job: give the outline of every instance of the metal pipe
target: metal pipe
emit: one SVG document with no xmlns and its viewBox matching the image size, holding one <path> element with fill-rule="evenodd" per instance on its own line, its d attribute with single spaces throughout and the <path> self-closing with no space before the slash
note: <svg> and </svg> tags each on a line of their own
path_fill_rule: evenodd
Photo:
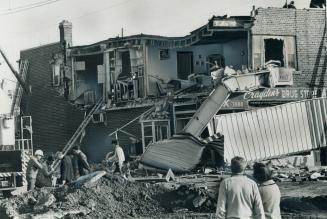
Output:
<svg viewBox="0 0 327 219">
<path fill-rule="evenodd" d="M 124 125 L 117 129 L 113 132 L 108 135 L 109 136 L 110 136 L 116 133 L 132 123 L 138 119 L 142 116 L 153 110 L 154 110 L 155 107 L 151 107 L 150 109 L 138 116 Z"/>
</svg>

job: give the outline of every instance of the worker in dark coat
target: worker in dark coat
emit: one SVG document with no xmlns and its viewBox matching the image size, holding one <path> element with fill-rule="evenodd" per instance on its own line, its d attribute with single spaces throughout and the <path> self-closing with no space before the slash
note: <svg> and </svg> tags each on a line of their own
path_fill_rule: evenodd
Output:
<svg viewBox="0 0 327 219">
<path fill-rule="evenodd" d="M 91 170 L 90 166 L 87 160 L 87 156 L 80 150 L 78 146 L 74 146 L 72 150 L 73 158 L 73 165 L 74 169 L 75 177 L 79 176 L 77 175 L 82 176 L 87 174 L 92 171 Z"/>
<path fill-rule="evenodd" d="M 60 171 L 60 176 L 61 176 L 60 180 L 62 185 L 69 183 L 74 179 L 74 171 L 72 157 L 73 159 L 72 152 L 68 152 L 64 157 L 62 154 L 58 156 L 61 160 Z"/>
<path fill-rule="evenodd" d="M 34 190 L 36 182 L 36 180 L 39 170 L 42 171 L 45 176 L 49 176 L 53 174 L 53 170 L 51 169 L 49 172 L 41 162 L 41 160 L 44 155 L 42 150 L 36 150 L 33 157 L 32 155 L 27 165 L 26 176 L 28 184 L 27 190 L 30 191 L 30 190 Z"/>
</svg>

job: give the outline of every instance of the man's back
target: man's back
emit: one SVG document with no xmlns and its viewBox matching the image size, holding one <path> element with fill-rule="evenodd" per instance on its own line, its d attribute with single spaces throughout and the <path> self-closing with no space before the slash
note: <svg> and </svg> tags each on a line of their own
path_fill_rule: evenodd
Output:
<svg viewBox="0 0 327 219">
<path fill-rule="evenodd" d="M 247 177 L 243 175 L 235 175 L 222 181 L 220 186 L 217 206 L 217 210 L 216 214 L 218 218 L 240 218 L 244 219 L 251 218 L 264 218 L 264 212 L 258 188 L 255 182 Z"/>
<path fill-rule="evenodd" d="M 118 161 L 123 162 L 125 161 L 125 157 L 123 149 L 119 146 L 118 145 L 115 149 L 115 151 Z"/>
</svg>

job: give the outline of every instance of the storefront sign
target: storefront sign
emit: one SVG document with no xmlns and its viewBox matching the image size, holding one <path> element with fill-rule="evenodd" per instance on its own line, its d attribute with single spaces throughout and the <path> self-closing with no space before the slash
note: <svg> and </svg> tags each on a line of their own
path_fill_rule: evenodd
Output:
<svg viewBox="0 0 327 219">
<path fill-rule="evenodd" d="M 269 89 L 265 89 L 263 90 L 246 92 L 243 96 L 244 101 L 245 100 L 271 100 L 275 99 L 278 100 L 283 99 L 298 100 L 319 97 L 317 96 L 326 97 L 327 95 L 326 90 L 325 88 L 320 90 L 315 89 L 313 90 L 309 88 L 271 88 Z M 317 95 L 320 93 L 321 91 L 321 95 Z"/>
<path fill-rule="evenodd" d="M 309 88 L 268 88 L 254 91 L 250 91 L 240 95 L 232 97 L 226 101 L 222 107 L 222 109 L 226 109 L 230 110 L 237 109 L 243 109 L 245 110 L 250 108 L 248 104 L 252 101 L 256 102 L 260 101 L 267 102 L 281 102 L 296 101 L 306 99 L 321 97 L 327 97 L 327 88 L 321 89 L 315 89 L 313 90 Z"/>
<path fill-rule="evenodd" d="M 213 27 L 242 27 L 242 25 L 241 25 L 235 20 L 213 20 Z"/>
</svg>

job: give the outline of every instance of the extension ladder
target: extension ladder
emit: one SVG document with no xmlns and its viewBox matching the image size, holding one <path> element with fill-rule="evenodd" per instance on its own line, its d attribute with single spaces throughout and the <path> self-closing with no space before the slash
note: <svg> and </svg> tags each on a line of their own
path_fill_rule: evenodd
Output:
<svg viewBox="0 0 327 219">
<path fill-rule="evenodd" d="M 101 107 L 103 103 L 103 97 L 101 97 L 91 110 L 84 119 L 73 135 L 62 150 L 62 154 L 65 156 L 68 152 L 75 144 L 77 140 L 81 135 L 84 131 L 87 125 L 88 125 L 92 118 L 93 114 L 97 112 Z M 59 165 L 60 161 L 60 159 L 56 158 L 56 159 L 52 165 L 53 170 L 54 169 Z"/>
</svg>

